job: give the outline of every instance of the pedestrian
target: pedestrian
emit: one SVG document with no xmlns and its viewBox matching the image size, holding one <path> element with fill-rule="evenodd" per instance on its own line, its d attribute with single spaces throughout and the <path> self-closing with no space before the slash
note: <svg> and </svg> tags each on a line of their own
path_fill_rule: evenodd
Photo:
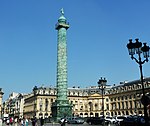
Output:
<svg viewBox="0 0 150 126">
<path fill-rule="evenodd" d="M 36 126 L 36 117 L 33 117 L 32 120 L 32 126 Z"/>
<path fill-rule="evenodd" d="M 28 119 L 26 117 L 25 122 L 25 126 L 28 126 Z"/>
<path fill-rule="evenodd" d="M 10 117 L 10 122 L 9 120 L 11 126 L 13 123 L 13 119 L 14 118 Z"/>
<path fill-rule="evenodd" d="M 15 124 L 13 125 L 17 126 L 17 123 L 18 121 L 16 117 L 14 121 Z"/>
<path fill-rule="evenodd" d="M 40 119 L 40 126 L 44 126 L 44 120 L 42 116 Z"/>
<path fill-rule="evenodd" d="M 21 119 L 21 126 L 24 126 L 24 119 Z"/>
<path fill-rule="evenodd" d="M 0 126 L 2 126 L 2 119 L 0 117 Z"/>
<path fill-rule="evenodd" d="M 66 120 L 65 118 L 61 120 L 61 126 L 65 126 Z"/>
<path fill-rule="evenodd" d="M 8 120 L 10 119 L 7 119 L 6 124 L 9 126 L 10 121 Z"/>
</svg>

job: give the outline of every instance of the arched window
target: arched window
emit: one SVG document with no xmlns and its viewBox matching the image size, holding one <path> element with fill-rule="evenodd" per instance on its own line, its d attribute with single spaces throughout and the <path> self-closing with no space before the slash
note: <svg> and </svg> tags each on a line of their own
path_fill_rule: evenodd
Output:
<svg viewBox="0 0 150 126">
<path fill-rule="evenodd" d="M 95 110 L 98 110 L 98 104 L 96 102 L 95 106 Z"/>
<path fill-rule="evenodd" d="M 42 103 L 43 105 L 42 101 L 42 97 L 39 102 L 40 110 L 41 112 L 42 110 Z"/>
<path fill-rule="evenodd" d="M 39 113 L 39 116 L 40 118 L 44 116 L 43 115 L 42 113 Z"/>
<path fill-rule="evenodd" d="M 48 113 L 45 113 L 45 118 L 48 118 Z"/>
<path fill-rule="evenodd" d="M 93 109 L 93 103 L 91 102 L 89 102 L 89 108 L 91 112 Z"/>
<path fill-rule="evenodd" d="M 83 117 L 83 113 L 80 113 L 80 116 Z"/>
<path fill-rule="evenodd" d="M 49 110 L 48 109 L 48 99 L 46 97 L 45 102 L 45 111 Z"/>
</svg>

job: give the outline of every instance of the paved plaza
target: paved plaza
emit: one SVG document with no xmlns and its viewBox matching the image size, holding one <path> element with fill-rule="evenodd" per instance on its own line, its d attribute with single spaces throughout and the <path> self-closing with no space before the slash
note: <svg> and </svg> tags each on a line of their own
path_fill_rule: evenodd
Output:
<svg viewBox="0 0 150 126">
<path fill-rule="evenodd" d="M 100 125 L 90 125 L 86 123 L 82 124 L 67 124 L 64 126 L 102 126 Z M 43 125 L 46 126 L 62 126 L 58 123 L 54 123 L 56 124 L 52 123 L 47 123 Z M 8 125 L 11 126 L 21 126 L 19 124 L 15 125 L 14 124 L 12 125 Z M 9 126 L 5 124 L 4 124 L 1 126 Z M 112 124 L 110 125 L 107 126 L 116 126 Z M 32 126 L 30 122 L 28 126 Z M 39 126 L 41 125 L 36 125 Z"/>
</svg>

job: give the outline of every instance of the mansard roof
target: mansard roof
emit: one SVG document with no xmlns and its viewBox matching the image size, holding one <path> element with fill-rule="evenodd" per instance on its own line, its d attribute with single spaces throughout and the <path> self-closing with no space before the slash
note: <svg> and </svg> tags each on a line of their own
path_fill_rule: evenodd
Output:
<svg viewBox="0 0 150 126">
<path fill-rule="evenodd" d="M 127 82 L 125 81 L 117 85 L 115 85 L 112 87 L 113 88 L 111 89 L 120 87 L 125 86 L 131 86 L 135 84 L 140 84 L 141 82 L 141 80 L 139 79 L 137 80 L 135 80 Z M 150 77 L 145 78 L 144 79 L 143 78 L 144 82 L 146 82 L 150 81 Z"/>
<path fill-rule="evenodd" d="M 139 80 L 136 80 L 125 83 L 124 86 L 133 85 L 133 84 L 137 84 L 141 83 L 141 82 L 140 78 Z M 148 77 L 146 78 L 142 79 L 145 81 L 150 81 L 150 77 Z"/>
</svg>

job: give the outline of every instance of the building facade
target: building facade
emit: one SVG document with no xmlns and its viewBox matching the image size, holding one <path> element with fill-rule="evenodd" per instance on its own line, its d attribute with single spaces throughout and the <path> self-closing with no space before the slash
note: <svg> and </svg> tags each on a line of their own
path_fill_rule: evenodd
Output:
<svg viewBox="0 0 150 126">
<path fill-rule="evenodd" d="M 143 95 L 142 91 L 142 87 L 141 82 L 140 80 L 136 80 L 134 81 L 121 83 L 121 84 L 115 86 L 115 84 L 109 91 L 110 108 L 110 112 L 112 116 L 117 115 L 143 115 L 144 113 L 143 107 L 144 107 L 141 101 L 142 95 Z M 145 78 L 144 81 L 145 94 L 149 97 L 150 95 L 150 78 Z M 148 113 L 150 113 L 149 108 L 146 109 L 148 109 Z"/>
<path fill-rule="evenodd" d="M 141 103 L 142 93 L 142 88 L 140 80 L 136 80 L 134 81 L 126 82 L 116 85 L 110 86 L 105 89 L 104 102 L 104 115 L 107 116 L 128 115 L 135 115 L 135 114 L 139 115 L 143 115 L 144 113 L 143 108 L 143 104 Z M 96 86 L 91 86 L 93 87 L 85 88 L 74 87 L 72 88 L 68 88 L 68 95 L 69 101 L 73 106 L 72 115 L 74 116 L 89 117 L 93 116 L 96 117 L 102 116 L 102 99 L 101 90 Z M 36 115 L 38 117 L 42 116 L 45 117 L 51 117 L 52 112 L 51 111 L 51 107 L 52 103 L 56 100 L 56 95 L 57 91 L 56 88 L 51 88 L 39 87 L 37 91 L 37 95 L 35 99 Z M 144 86 L 145 88 L 145 93 L 148 97 L 150 94 L 150 78 L 145 78 Z M 27 97 L 29 98 L 25 99 L 25 104 L 24 111 L 29 111 L 26 107 L 27 99 L 34 99 L 31 97 Z M 148 112 L 149 114 L 149 110 L 148 108 Z"/>
<path fill-rule="evenodd" d="M 36 116 L 38 118 L 42 117 L 45 118 L 49 117 L 51 114 L 51 107 L 52 103 L 56 100 L 56 89 L 54 88 L 40 87 L 38 88 L 32 92 L 25 98 L 24 103 L 25 103 L 24 106 L 24 116 L 31 118 L 34 116 Z"/>
<path fill-rule="evenodd" d="M 102 110 L 101 106 L 102 102 L 102 97 L 98 88 L 95 86 L 96 87 L 92 87 L 83 89 L 78 87 L 68 88 L 68 95 L 69 103 L 72 104 L 73 108 L 72 109 L 72 116 L 90 117 L 91 116 L 98 116 L 102 115 Z M 52 103 L 56 100 L 56 96 L 57 92 L 56 88 L 41 87 L 37 88 L 36 92 L 34 92 L 34 91 L 24 99 L 24 116 L 26 116 L 30 118 L 32 118 L 34 115 L 35 114 L 37 118 L 43 117 L 44 118 L 51 117 L 52 115 L 51 107 Z M 107 115 L 109 112 L 109 103 L 108 96 L 105 96 L 106 106 L 105 106 Z"/>
<path fill-rule="evenodd" d="M 2 116 L 2 112 L 3 104 L 2 99 L 3 101 L 3 94 L 4 94 L 2 90 L 2 88 L 0 88 L 0 119 Z"/>
<path fill-rule="evenodd" d="M 24 99 L 26 96 L 26 94 L 19 93 L 13 92 L 9 95 L 9 98 L 5 101 L 3 103 L 3 107 L 2 112 L 4 117 L 4 115 L 9 115 L 11 117 L 23 118 L 23 113 L 24 109 L 23 111 L 24 105 Z"/>
<path fill-rule="evenodd" d="M 143 105 L 141 101 L 142 95 L 142 89 L 141 85 L 140 80 L 136 80 L 134 81 L 126 82 L 111 86 L 107 87 L 106 87 L 105 91 L 104 100 L 104 115 L 107 116 L 128 115 L 143 115 L 144 113 L 143 109 Z M 45 118 L 52 117 L 51 105 L 56 99 L 56 97 L 57 91 L 55 87 L 48 87 L 40 86 L 42 87 L 37 87 L 32 90 L 32 92 L 26 95 L 19 95 L 19 94 L 12 98 L 12 97 L 8 100 L 3 103 L 5 103 L 3 107 L 5 111 L 2 113 L 6 113 L 12 115 L 13 112 L 17 118 L 17 114 L 20 118 L 24 116 L 31 118 L 35 115 L 38 118 L 42 117 Z M 89 117 L 97 117 L 102 116 L 102 99 L 101 90 L 96 86 L 91 86 L 93 87 L 84 88 L 74 87 L 72 88 L 68 88 L 68 95 L 69 103 L 72 104 L 72 116 Z M 145 94 L 150 97 L 150 78 L 145 78 L 144 80 Z M 148 106 L 148 113 L 150 116 L 150 111 Z M 14 104 L 9 104 L 12 103 Z M 22 106 L 23 108 L 20 107 Z"/>
</svg>

